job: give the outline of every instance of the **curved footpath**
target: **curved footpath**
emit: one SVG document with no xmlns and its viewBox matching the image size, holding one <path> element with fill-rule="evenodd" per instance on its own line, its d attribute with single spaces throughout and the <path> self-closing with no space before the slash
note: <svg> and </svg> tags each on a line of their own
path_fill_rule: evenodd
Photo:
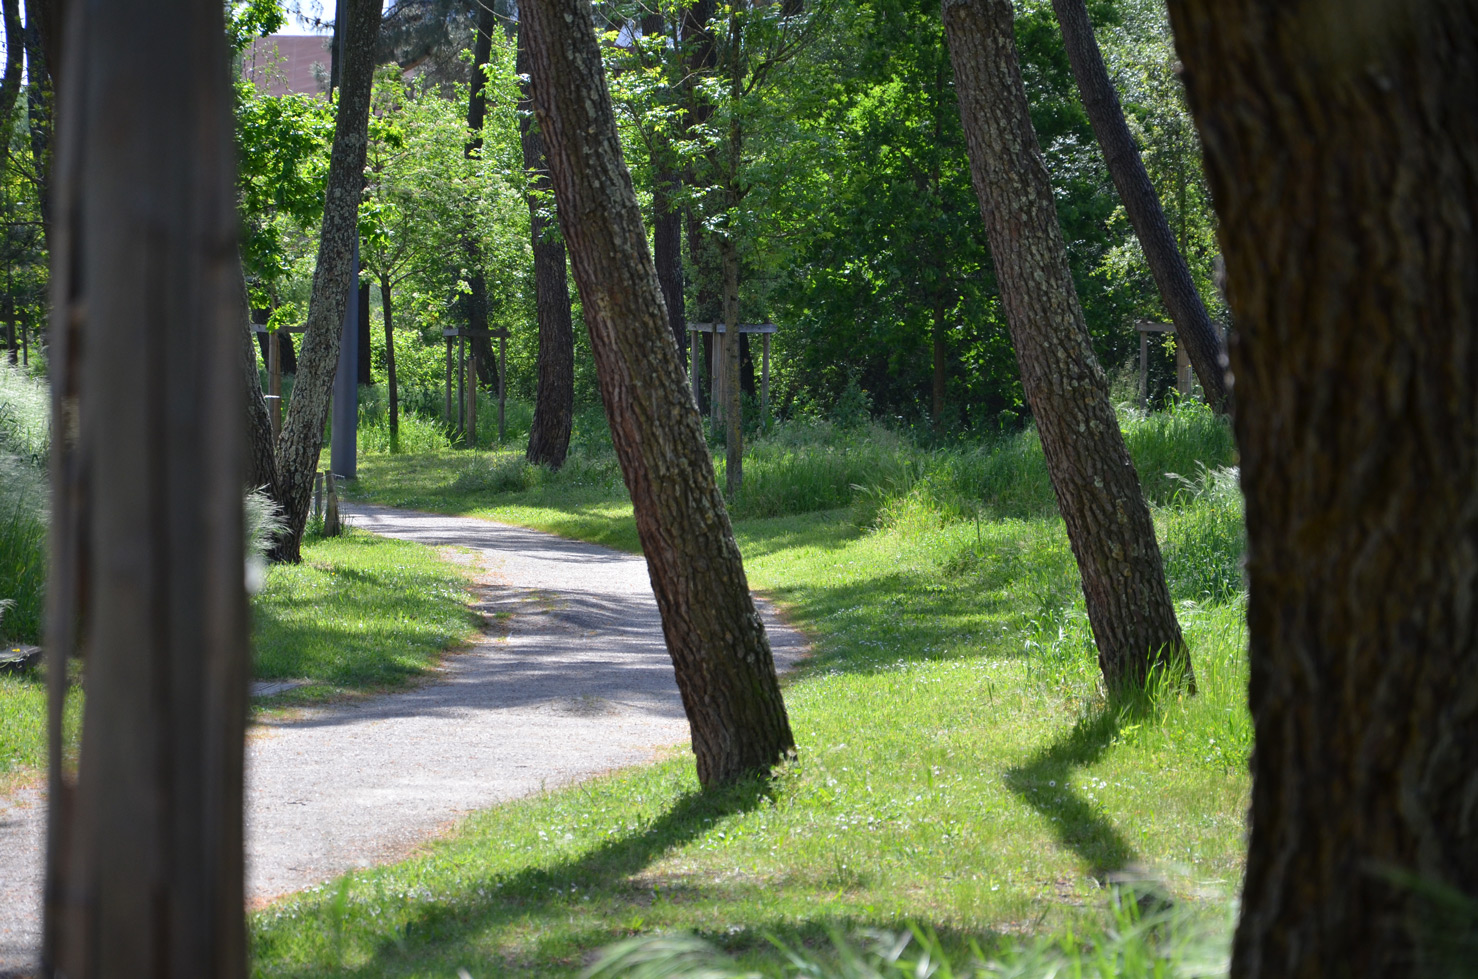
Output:
<svg viewBox="0 0 1478 979">
<path fill-rule="evenodd" d="M 249 899 L 253 907 L 359 868 L 400 859 L 467 813 L 650 758 L 657 749 L 685 741 L 688 733 L 643 558 L 516 527 L 473 518 L 439 516 L 378 507 L 343 505 L 353 527 L 432 545 L 453 545 L 477 552 L 482 570 L 477 607 L 489 620 L 490 631 L 467 652 L 449 657 L 438 679 L 412 690 L 357 703 L 309 709 L 290 720 L 269 721 L 251 728 L 247 749 L 247 850 Z M 39 941 L 39 896 L 45 798 L 32 789 L 0 799 L 0 976 L 25 975 Z M 779 669 L 787 669 L 806 651 L 803 639 L 760 603 Z"/>
</svg>

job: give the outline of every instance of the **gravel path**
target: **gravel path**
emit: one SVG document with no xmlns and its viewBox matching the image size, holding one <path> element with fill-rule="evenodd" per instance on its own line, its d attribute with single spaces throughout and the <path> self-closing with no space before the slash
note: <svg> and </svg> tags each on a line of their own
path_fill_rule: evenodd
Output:
<svg viewBox="0 0 1478 979">
<path fill-rule="evenodd" d="M 471 811 L 648 759 L 656 749 L 682 742 L 688 735 L 643 558 L 520 528 L 470 518 L 437 516 L 377 507 L 344 505 L 352 525 L 377 533 L 434 545 L 455 545 L 478 551 L 484 572 L 478 608 L 493 621 L 489 636 L 466 653 L 449 657 L 440 678 L 417 689 L 351 705 L 314 708 L 291 720 L 268 722 L 253 728 L 248 740 L 247 813 L 248 892 L 253 906 L 332 878 L 345 871 L 399 859 Z M 0 800 L 0 976 L 22 973 L 39 939 L 39 879 L 44 799 L 32 790 Z M 761 605 L 779 668 L 789 668 L 805 651 L 804 640 Z"/>
</svg>

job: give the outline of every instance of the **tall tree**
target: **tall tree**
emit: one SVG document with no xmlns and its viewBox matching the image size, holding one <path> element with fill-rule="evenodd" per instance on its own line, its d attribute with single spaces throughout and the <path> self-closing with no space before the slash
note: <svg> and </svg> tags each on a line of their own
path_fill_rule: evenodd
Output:
<svg viewBox="0 0 1478 979">
<path fill-rule="evenodd" d="M 1026 396 L 1036 421 L 1053 486 L 1079 569 L 1102 672 L 1110 689 L 1144 684 L 1153 667 L 1176 665 L 1190 678 L 1190 662 L 1168 590 L 1153 524 L 1108 397 L 1107 380 L 1095 357 L 1068 264 L 1048 173 L 1030 119 L 1016 48 L 1011 0 L 943 0 L 943 14 L 972 170 Z"/>
<path fill-rule="evenodd" d="M 1229 408 L 1225 353 L 1218 330 L 1214 327 L 1171 229 L 1126 122 L 1119 99 L 1102 58 L 1084 0 L 1052 0 L 1076 83 L 1108 168 L 1145 255 L 1164 304 L 1176 328 L 1176 341 L 1184 346 L 1210 404 L 1220 410 Z"/>
<path fill-rule="evenodd" d="M 1236 426 L 1248 531 L 1250 702 L 1255 730 L 1250 846 L 1231 974 L 1238 977 L 1453 976 L 1472 973 L 1472 909 L 1478 902 L 1478 640 L 1472 591 L 1478 576 L 1478 396 L 1478 352 L 1472 329 L 1478 306 L 1478 10 L 1474 3 L 1369 3 L 1173 0 L 1170 13 L 1221 223 L 1229 299 L 1239 327 L 1231 358 L 1239 392 Z"/>
<path fill-rule="evenodd" d="M 69 33 L 57 179 L 59 213 L 53 258 L 52 380 L 54 429 L 52 562 L 49 584 L 50 788 L 43 975 L 68 977 L 183 976 L 243 977 L 246 972 L 243 836 L 244 737 L 249 665 L 244 581 L 235 282 L 237 274 L 228 63 L 220 4 L 165 0 L 118 0 L 90 4 Z M 80 760 L 74 782 L 64 766 L 62 728 L 70 657 L 86 659 L 87 687 Z M 147 330 L 159 344 L 138 343 Z M 154 395 L 137 398 L 140 383 Z"/>
<path fill-rule="evenodd" d="M 473 40 L 473 60 L 469 91 L 467 118 L 467 137 L 464 149 L 465 156 L 470 160 L 480 155 L 483 147 L 483 130 L 487 109 L 485 68 L 491 56 L 493 34 L 497 28 L 497 17 L 490 3 L 478 4 Z M 462 245 L 467 265 L 467 291 L 464 295 L 467 323 L 473 331 L 487 331 L 489 323 L 489 300 L 486 276 L 483 270 L 483 251 L 475 229 L 469 227 L 463 232 Z M 493 354 L 490 338 L 483 336 L 474 336 L 470 341 L 477 355 L 480 382 L 486 386 L 497 382 L 497 361 Z"/>
<path fill-rule="evenodd" d="M 547 214 L 554 205 L 544 141 L 534 115 L 531 96 L 525 90 L 520 122 L 523 162 L 529 181 L 527 194 L 534 262 L 536 314 L 538 326 L 537 379 L 535 408 L 526 455 L 528 462 L 557 469 L 565 462 L 572 428 L 574 393 L 574 357 L 571 303 L 567 277 L 565 245 Z M 517 40 L 518 75 L 528 74 L 528 40 L 521 20 Z"/>
<path fill-rule="evenodd" d="M 50 248 L 52 220 L 51 183 L 51 140 L 55 87 L 52 58 L 59 57 L 55 42 L 60 19 L 58 0 L 25 0 L 26 22 L 24 33 L 27 87 L 27 108 L 33 166 L 45 245 Z"/>
<path fill-rule="evenodd" d="M 293 394 L 277 445 L 277 477 L 273 499 L 283 511 L 286 527 L 273 550 L 275 560 L 298 561 L 339 353 L 342 326 L 350 290 L 356 286 L 354 251 L 367 148 L 367 133 L 374 64 L 374 54 L 381 12 L 379 0 L 341 0 L 341 10 L 347 11 L 345 53 L 325 197 L 325 204 L 306 330 L 299 356 Z"/>
<path fill-rule="evenodd" d="M 523 11 L 535 108 L 546 144 L 559 214 L 581 298 L 618 459 L 635 507 L 637 526 L 663 621 L 664 633 L 690 724 L 699 779 L 706 786 L 730 782 L 749 772 L 767 770 L 795 747 L 767 639 L 749 592 L 738 549 L 668 325 L 641 215 L 622 155 L 588 0 L 529 0 Z"/>
</svg>

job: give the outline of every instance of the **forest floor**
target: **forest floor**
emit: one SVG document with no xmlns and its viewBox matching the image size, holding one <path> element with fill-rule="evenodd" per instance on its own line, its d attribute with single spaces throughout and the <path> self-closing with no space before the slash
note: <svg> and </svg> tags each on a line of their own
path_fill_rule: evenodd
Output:
<svg viewBox="0 0 1478 979">
<path fill-rule="evenodd" d="M 248 741 L 247 834 L 248 892 L 255 907 L 354 870 L 405 857 L 467 813 L 665 754 L 686 736 L 687 726 L 670 668 L 644 561 L 631 555 L 487 521 L 346 506 L 343 511 L 355 528 L 451 551 L 474 569 L 482 635 L 465 650 L 449 656 L 426 681 L 389 696 L 344 698 L 336 704 L 260 715 Z M 40 845 L 45 806 L 33 788 L 0 802 L 0 972 L 24 963 L 39 937 Z M 317 598 L 317 616 L 352 632 L 354 585 L 334 589 L 335 599 Z M 792 665 L 805 650 L 798 635 L 770 615 L 768 625 L 781 666 Z M 345 660 L 354 660 L 353 641 L 339 641 Z M 290 603 L 279 586 L 274 607 Z"/>
<path fill-rule="evenodd" d="M 851 485 L 852 505 L 757 517 L 754 496 L 731 507 L 751 584 L 806 633 L 815 650 L 785 686 L 799 753 L 771 779 L 722 792 L 700 792 L 687 753 L 473 815 L 446 839 L 407 862 L 351 875 L 320 892 L 291 898 L 253 917 L 255 969 L 258 976 L 575 976 L 616 940 L 676 931 L 697 933 L 746 968 L 797 975 L 773 943 L 822 951 L 838 936 L 921 927 L 961 960 L 1044 941 L 1078 948 L 1104 935 L 1120 882 L 1158 891 L 1178 908 L 1179 931 L 1197 933 L 1199 954 L 1222 955 L 1243 859 L 1250 724 L 1246 713 L 1245 604 L 1236 586 L 1240 512 L 1219 513 L 1212 471 L 1228 460 L 1203 452 L 1200 486 L 1162 478 L 1170 464 L 1151 454 L 1140 465 L 1160 467 L 1155 513 L 1197 674 L 1197 697 L 1168 688 L 1137 704 L 1107 703 L 1102 696 L 1073 561 L 1059 519 L 1037 507 L 964 516 L 944 503 L 945 455 L 906 462 L 912 478 Z M 365 458 L 354 494 L 365 500 L 496 519 L 637 551 L 633 517 L 608 454 L 577 452 L 558 477 L 526 469 L 514 453 L 437 453 Z M 822 465 L 819 450 L 766 455 L 762 445 L 745 477 L 765 486 L 766 467 Z M 1013 485 L 1032 477 L 1030 444 L 1008 447 Z"/>
</svg>

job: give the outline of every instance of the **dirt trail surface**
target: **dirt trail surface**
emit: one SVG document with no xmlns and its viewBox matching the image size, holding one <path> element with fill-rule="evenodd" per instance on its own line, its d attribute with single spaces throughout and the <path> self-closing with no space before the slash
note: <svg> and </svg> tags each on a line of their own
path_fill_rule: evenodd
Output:
<svg viewBox="0 0 1478 979">
<path fill-rule="evenodd" d="M 475 518 L 437 516 L 377 507 L 343 505 L 352 527 L 432 545 L 452 545 L 476 552 L 483 571 L 477 607 L 490 621 L 489 634 L 469 651 L 449 657 L 440 676 L 420 688 L 353 704 L 311 709 L 291 719 L 269 721 L 253 728 L 248 738 L 247 807 L 248 892 L 253 906 L 330 879 L 346 871 L 399 859 L 469 812 L 650 758 L 656 749 L 685 741 L 688 733 L 643 558 Z M 0 976 L 24 974 L 39 941 L 39 893 L 45 800 L 36 791 L 0 798 Z M 802 638 L 761 605 L 778 666 L 784 670 L 806 652 Z"/>
</svg>

